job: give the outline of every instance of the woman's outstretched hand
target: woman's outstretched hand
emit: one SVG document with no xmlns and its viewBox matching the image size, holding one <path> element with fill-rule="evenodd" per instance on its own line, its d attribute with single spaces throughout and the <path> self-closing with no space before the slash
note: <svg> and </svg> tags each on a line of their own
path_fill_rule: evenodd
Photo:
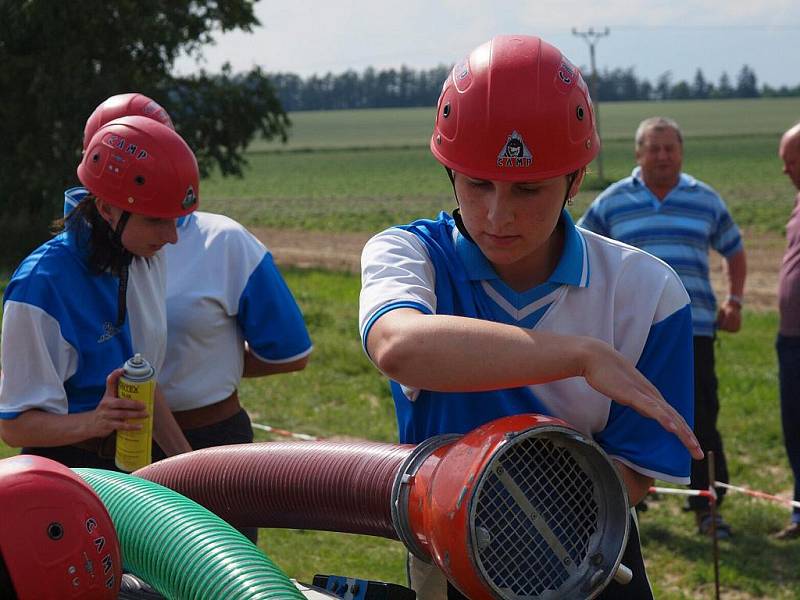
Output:
<svg viewBox="0 0 800 600">
<path fill-rule="evenodd" d="M 657 388 L 623 356 L 607 344 L 598 340 L 591 340 L 584 368 L 583 376 L 591 387 L 620 404 L 628 406 L 645 416 L 656 420 L 667 430 L 675 434 L 689 451 L 692 457 L 697 460 L 703 459 L 704 454 L 692 430 L 678 411 L 665 400 Z"/>
</svg>

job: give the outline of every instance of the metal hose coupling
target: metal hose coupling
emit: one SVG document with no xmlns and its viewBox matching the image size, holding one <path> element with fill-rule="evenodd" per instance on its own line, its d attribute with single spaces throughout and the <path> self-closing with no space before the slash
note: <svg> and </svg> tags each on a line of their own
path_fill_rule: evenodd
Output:
<svg viewBox="0 0 800 600">
<path fill-rule="evenodd" d="M 625 488 L 618 472 L 602 449 L 592 440 L 560 420 L 538 415 L 518 415 L 495 420 L 465 435 L 443 435 L 432 438 L 414 448 L 396 475 L 392 493 L 392 519 L 400 539 L 418 559 L 435 563 L 455 586 L 471 600 L 510 599 L 595 598 L 613 578 L 622 583 L 630 582 L 632 572 L 620 563 L 627 542 L 630 512 Z"/>
</svg>

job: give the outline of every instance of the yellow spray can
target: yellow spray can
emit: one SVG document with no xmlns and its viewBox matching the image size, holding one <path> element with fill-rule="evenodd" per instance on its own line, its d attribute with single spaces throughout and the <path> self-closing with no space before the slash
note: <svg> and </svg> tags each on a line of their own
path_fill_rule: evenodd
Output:
<svg viewBox="0 0 800 600">
<path fill-rule="evenodd" d="M 142 428 L 138 430 L 117 430 L 115 462 L 118 468 L 129 473 L 152 463 L 152 443 L 154 394 L 156 382 L 154 368 L 138 353 L 131 358 L 127 360 L 123 366 L 124 371 L 118 382 L 118 397 L 136 400 L 143 403 L 148 413 L 147 418 L 130 421 L 142 424 Z"/>
</svg>

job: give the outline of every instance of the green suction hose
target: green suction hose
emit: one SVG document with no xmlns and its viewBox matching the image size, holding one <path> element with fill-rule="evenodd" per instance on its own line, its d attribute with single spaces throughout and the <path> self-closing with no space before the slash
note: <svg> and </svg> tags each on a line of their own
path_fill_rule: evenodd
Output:
<svg viewBox="0 0 800 600">
<path fill-rule="evenodd" d="M 125 568 L 143 579 L 170 600 L 220 600 L 303 599 L 304 597 L 281 570 L 272 563 L 260 550 L 224 521 L 200 505 L 170 489 L 128 474 L 89 468 L 76 468 L 76 472 L 94 489 L 110 513 L 119 539 Z"/>
</svg>

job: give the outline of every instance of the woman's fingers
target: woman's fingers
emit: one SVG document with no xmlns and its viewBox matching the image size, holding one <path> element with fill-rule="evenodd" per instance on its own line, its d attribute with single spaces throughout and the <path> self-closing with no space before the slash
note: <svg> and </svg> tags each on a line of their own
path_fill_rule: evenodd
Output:
<svg viewBox="0 0 800 600">
<path fill-rule="evenodd" d="M 693 458 L 699 460 L 703 458 L 703 452 L 695 435 L 680 413 L 658 394 L 645 394 L 643 400 L 630 406 L 644 415 L 655 419 L 667 430 L 675 434 L 689 451 Z"/>
<path fill-rule="evenodd" d="M 699 460 L 703 457 L 703 453 L 693 432 L 680 413 L 665 400 L 655 385 L 625 360 L 621 355 L 614 353 L 613 358 L 609 357 L 613 366 L 600 360 L 586 377 L 590 385 L 616 402 L 630 407 L 644 416 L 654 419 L 665 429 L 675 434 L 690 453 L 692 457 Z"/>
<path fill-rule="evenodd" d="M 105 396 L 117 397 L 117 390 L 118 382 L 123 372 L 123 368 L 119 368 L 114 370 L 107 376 L 106 383 L 106 387 Z"/>
</svg>

